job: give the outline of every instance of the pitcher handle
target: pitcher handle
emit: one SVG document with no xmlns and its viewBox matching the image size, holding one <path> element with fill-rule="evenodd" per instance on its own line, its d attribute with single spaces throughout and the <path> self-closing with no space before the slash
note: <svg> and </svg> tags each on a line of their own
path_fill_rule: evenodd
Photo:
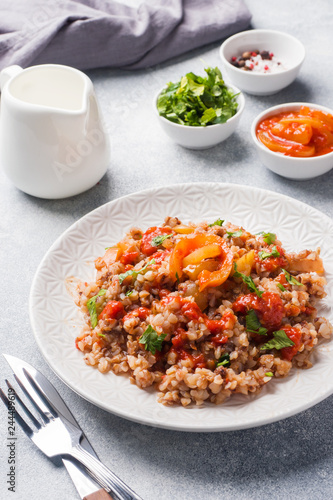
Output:
<svg viewBox="0 0 333 500">
<path fill-rule="evenodd" d="M 10 79 L 18 74 L 23 71 L 23 68 L 17 65 L 13 65 L 3 69 L 0 73 L 0 90 L 2 91 L 5 85 Z"/>
</svg>

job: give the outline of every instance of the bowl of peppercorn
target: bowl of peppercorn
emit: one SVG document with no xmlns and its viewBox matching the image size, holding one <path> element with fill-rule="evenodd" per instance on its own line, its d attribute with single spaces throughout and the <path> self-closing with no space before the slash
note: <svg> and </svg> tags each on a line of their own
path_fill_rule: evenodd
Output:
<svg viewBox="0 0 333 500">
<path fill-rule="evenodd" d="M 220 53 L 224 71 L 233 84 L 246 93 L 257 95 L 270 95 L 278 92 L 292 83 L 297 76 L 304 60 L 305 50 L 301 42 L 294 37 L 286 33 L 272 30 L 255 29 L 239 33 L 230 37 L 221 44 Z"/>
</svg>

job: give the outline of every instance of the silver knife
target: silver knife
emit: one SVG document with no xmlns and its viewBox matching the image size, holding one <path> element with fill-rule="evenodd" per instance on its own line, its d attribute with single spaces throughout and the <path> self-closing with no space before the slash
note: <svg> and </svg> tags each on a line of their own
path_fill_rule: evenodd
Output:
<svg viewBox="0 0 333 500">
<path fill-rule="evenodd" d="M 29 364 L 14 356 L 2 354 L 5 358 L 15 375 L 19 377 L 25 376 L 23 369 L 27 371 L 34 379 L 41 380 L 48 393 L 48 397 L 51 402 L 71 423 L 77 427 L 79 426 L 74 417 L 65 403 L 52 384 L 48 381 L 44 375 Z M 113 498 L 93 480 L 85 469 L 66 459 L 62 460 L 82 500 L 110 500 Z M 97 458 L 97 455 L 83 432 L 82 439 L 80 445 L 86 450 Z"/>
</svg>

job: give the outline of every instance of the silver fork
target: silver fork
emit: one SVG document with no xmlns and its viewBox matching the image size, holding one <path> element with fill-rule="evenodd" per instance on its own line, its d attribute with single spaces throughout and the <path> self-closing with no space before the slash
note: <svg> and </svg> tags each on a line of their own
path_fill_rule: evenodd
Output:
<svg viewBox="0 0 333 500">
<path fill-rule="evenodd" d="M 42 419 L 42 423 L 40 423 L 27 407 L 8 380 L 6 380 L 6 384 L 11 390 L 15 392 L 16 400 L 37 429 L 34 431 L 22 417 L 15 408 L 15 420 L 21 427 L 25 433 L 37 446 L 44 453 L 49 457 L 54 457 L 58 456 L 75 459 L 85 466 L 94 478 L 105 490 L 114 492 L 119 500 L 143 500 L 109 469 L 80 445 L 80 441 L 82 436 L 82 431 L 66 419 L 52 404 L 47 397 L 46 393 L 42 389 L 32 378 L 28 372 L 24 369 L 24 374 L 26 378 L 24 382 L 14 374 L 15 378 L 22 390 L 30 400 L 34 407 L 39 413 Z M 0 389 L 0 397 L 6 406 L 10 404 L 4 392 Z"/>
</svg>

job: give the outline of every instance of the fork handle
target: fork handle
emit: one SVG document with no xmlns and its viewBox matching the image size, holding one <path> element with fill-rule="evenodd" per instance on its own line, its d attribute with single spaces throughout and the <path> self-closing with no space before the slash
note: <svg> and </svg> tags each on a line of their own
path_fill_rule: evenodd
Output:
<svg viewBox="0 0 333 500">
<path fill-rule="evenodd" d="M 84 497 L 83 500 L 114 500 L 112 496 L 105 491 L 104 489 L 100 489 Z"/>
<path fill-rule="evenodd" d="M 100 489 L 84 497 L 83 500 L 114 500 L 112 496 L 105 491 L 104 489 Z"/>
<path fill-rule="evenodd" d="M 96 458 L 88 452 L 79 444 L 72 448 L 70 454 L 74 458 L 84 465 L 93 475 L 97 482 L 104 488 L 111 491 L 115 494 L 117 499 L 122 500 L 143 500 L 115 474 Z"/>
</svg>

